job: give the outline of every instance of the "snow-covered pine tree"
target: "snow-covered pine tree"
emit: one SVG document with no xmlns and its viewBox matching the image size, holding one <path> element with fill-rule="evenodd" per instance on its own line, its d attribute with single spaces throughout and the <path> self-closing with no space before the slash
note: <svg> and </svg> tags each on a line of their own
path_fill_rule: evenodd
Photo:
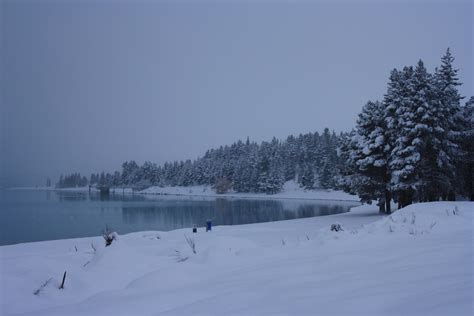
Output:
<svg viewBox="0 0 474 316">
<path fill-rule="evenodd" d="M 392 149 L 389 162 L 389 168 L 391 175 L 391 191 L 396 193 L 400 208 L 411 204 L 415 198 L 416 188 L 420 186 L 419 169 L 421 155 L 420 151 L 421 143 L 417 136 L 416 107 L 414 101 L 415 89 L 413 79 L 415 70 L 411 67 L 404 67 L 401 72 L 392 73 L 389 84 L 389 88 L 384 101 L 387 107 L 387 124 L 389 131 Z"/>
<path fill-rule="evenodd" d="M 454 58 L 448 48 L 445 54 L 441 59 L 441 66 L 435 70 L 433 81 L 435 89 L 435 97 L 440 106 L 439 113 L 440 121 L 442 122 L 440 127 L 444 130 L 444 141 L 441 145 L 442 153 L 438 158 L 444 165 L 443 171 L 449 187 L 445 187 L 445 191 L 443 195 L 443 199 L 455 199 L 454 192 L 460 185 L 455 176 L 455 166 L 462 158 L 462 153 L 460 145 L 462 139 L 464 120 L 460 103 L 462 99 L 457 88 L 460 84 L 458 76 L 458 69 L 455 69 L 453 64 Z"/>
<path fill-rule="evenodd" d="M 419 154 L 420 158 L 417 170 L 419 182 L 415 189 L 416 191 L 416 199 L 420 201 L 433 201 L 438 199 L 443 193 L 447 194 L 451 187 L 450 174 L 453 170 L 447 154 L 443 149 L 447 137 L 444 126 L 446 119 L 443 114 L 440 103 L 436 97 L 435 88 L 432 75 L 428 73 L 421 59 L 415 68 L 412 80 L 413 90 L 413 95 L 409 96 L 412 100 L 413 110 L 413 120 L 416 124 L 410 135 L 412 139 L 412 145 L 416 147 Z"/>
<path fill-rule="evenodd" d="M 136 162 L 132 160 L 132 161 L 128 162 L 124 162 L 122 165 L 122 183 L 127 186 L 133 186 L 137 181 L 137 175 L 139 171 L 139 167 Z M 99 184 L 100 184 L 100 179 L 98 180 Z"/>
<path fill-rule="evenodd" d="M 340 140 L 338 146 L 338 159 L 340 163 L 338 165 L 338 175 L 336 181 L 337 188 L 349 193 L 353 194 L 357 193 L 355 189 L 354 180 L 356 171 L 356 167 L 355 163 L 350 160 L 350 155 L 353 148 L 353 144 L 352 140 L 356 132 L 354 128 L 350 133 L 341 133 Z"/>
<path fill-rule="evenodd" d="M 113 175 L 113 180 L 112 182 L 113 186 L 120 186 L 122 185 L 121 180 L 121 175 L 119 171 L 115 171 Z"/>
<path fill-rule="evenodd" d="M 337 145 L 338 139 L 334 132 L 331 134 L 328 128 L 325 128 L 323 133 L 320 138 L 319 145 L 319 150 L 317 150 L 316 159 L 314 163 L 319 171 L 318 174 L 318 178 L 319 186 L 326 189 L 335 187 L 335 180 L 337 172 Z"/>
<path fill-rule="evenodd" d="M 297 142 L 296 138 L 292 135 L 289 135 L 285 143 L 284 157 L 285 165 L 285 181 L 294 180 L 296 177 L 297 155 L 298 155 L 297 150 L 298 150 L 297 146 Z"/>
<path fill-rule="evenodd" d="M 357 188 L 357 192 L 360 197 L 362 202 L 370 202 L 377 199 L 380 212 L 391 213 L 390 203 L 391 199 L 391 195 L 389 183 L 390 177 L 388 162 L 391 149 L 390 143 L 385 134 L 387 128 L 385 118 L 386 113 L 384 104 L 378 101 L 373 102 L 369 101 L 363 108 L 357 121 L 356 130 L 356 136 L 353 141 L 355 144 L 352 148 L 352 158 L 356 166 L 356 173 L 360 175 L 361 179 L 358 183 Z"/>
<path fill-rule="evenodd" d="M 305 163 L 301 168 L 301 172 L 300 183 L 302 187 L 309 190 L 314 189 L 315 183 L 315 177 L 313 168 L 312 164 L 308 163 Z"/>
<path fill-rule="evenodd" d="M 279 144 L 278 139 L 274 138 L 271 143 L 266 142 L 262 142 L 260 149 L 258 152 L 258 161 L 257 165 L 258 175 L 258 192 L 261 192 L 271 194 L 277 193 L 281 190 L 284 180 L 284 171 L 281 166 L 281 160 L 279 156 Z"/>
<path fill-rule="evenodd" d="M 457 174 L 460 180 L 462 178 L 462 184 L 461 193 L 467 197 L 472 201 L 474 201 L 474 96 L 472 96 L 466 103 L 462 110 L 464 119 L 464 130 L 462 136 L 461 146 L 463 153 L 461 161 L 459 161 L 457 168 Z"/>
<path fill-rule="evenodd" d="M 103 186 L 107 184 L 106 181 L 105 174 L 103 171 L 100 176 L 99 183 L 99 185 Z"/>
<path fill-rule="evenodd" d="M 63 188 L 64 186 L 64 176 L 61 174 L 58 182 L 56 186 L 58 188 Z"/>
</svg>

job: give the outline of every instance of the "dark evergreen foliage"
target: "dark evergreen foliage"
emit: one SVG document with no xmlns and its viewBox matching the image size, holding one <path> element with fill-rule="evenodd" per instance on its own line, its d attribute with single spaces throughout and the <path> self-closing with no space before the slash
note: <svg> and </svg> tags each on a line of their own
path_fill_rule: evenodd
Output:
<svg viewBox="0 0 474 316">
<path fill-rule="evenodd" d="M 440 68 L 433 74 L 428 73 L 421 59 L 415 67 L 405 67 L 401 70 L 395 69 L 391 72 L 383 102 L 368 102 L 359 115 L 356 128 L 350 135 L 342 138 L 340 157 L 344 162 L 340 178 L 341 187 L 348 192 L 357 193 L 365 203 L 378 200 L 381 212 L 390 213 L 390 202 L 392 198 L 402 207 L 417 201 L 453 200 L 459 194 L 474 197 L 472 193 L 473 173 L 473 143 L 472 103 L 468 103 L 462 108 L 460 104 L 461 97 L 457 89 L 458 84 L 457 70 L 452 67 L 454 59 L 449 49 L 442 58 Z"/>
<path fill-rule="evenodd" d="M 289 180 L 295 180 L 303 187 L 307 189 L 320 188 L 336 188 L 336 179 L 340 168 L 337 150 L 340 138 L 326 128 L 321 136 L 318 132 L 295 136 L 291 135 L 284 142 L 274 138 L 269 142 L 256 143 L 249 140 L 236 142 L 230 145 L 208 150 L 203 157 L 193 160 L 168 162 L 160 166 L 150 162 L 146 162 L 140 166 L 134 161 L 123 162 L 121 172 L 117 171 L 112 175 L 107 173 L 91 174 L 89 183 L 94 186 L 103 185 L 122 187 L 131 187 L 137 190 L 152 186 L 176 186 L 209 185 L 215 187 L 220 178 L 230 182 L 230 188 L 237 192 L 257 192 L 271 194 L 281 191 L 284 183 Z"/>
<path fill-rule="evenodd" d="M 57 184 L 56 185 L 57 188 L 66 188 L 79 187 L 83 187 L 88 185 L 88 180 L 86 177 L 82 177 L 79 173 L 75 173 L 65 176 L 61 175 Z"/>
</svg>

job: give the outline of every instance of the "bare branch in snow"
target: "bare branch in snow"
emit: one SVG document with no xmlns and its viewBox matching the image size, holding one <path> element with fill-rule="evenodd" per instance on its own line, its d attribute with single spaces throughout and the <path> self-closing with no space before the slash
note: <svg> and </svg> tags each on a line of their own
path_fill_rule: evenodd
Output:
<svg viewBox="0 0 474 316">
<path fill-rule="evenodd" d="M 196 251 L 196 247 L 195 240 L 193 238 L 189 237 L 188 237 L 185 235 L 184 234 L 187 243 L 195 255 L 197 253 Z"/>
<path fill-rule="evenodd" d="M 50 278 L 44 282 L 37 290 L 35 290 L 33 294 L 35 295 L 39 295 L 43 290 L 50 282 L 53 279 L 51 278 Z"/>
</svg>

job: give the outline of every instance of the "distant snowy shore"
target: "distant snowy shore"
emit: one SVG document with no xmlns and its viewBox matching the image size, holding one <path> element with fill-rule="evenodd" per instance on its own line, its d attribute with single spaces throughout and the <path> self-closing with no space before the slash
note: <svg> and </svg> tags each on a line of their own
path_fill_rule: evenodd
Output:
<svg viewBox="0 0 474 316">
<path fill-rule="evenodd" d="M 1 276 L 0 289 L 0 314 L 49 315 L 193 315 L 208 314 L 231 315 L 450 315 L 472 315 L 474 210 L 474 202 L 435 202 L 415 204 L 397 211 L 390 216 L 379 216 L 376 206 L 363 205 L 352 209 L 350 213 L 302 219 L 235 226 L 217 226 L 208 234 L 201 227 L 194 235 L 187 228 L 168 232 L 147 231 L 118 236 L 109 248 L 101 237 L 71 239 L 4 246 L 0 247 Z M 68 271 L 64 289 L 58 290 L 64 271 Z M 344 230 L 337 232 L 330 230 L 331 224 L 339 223 Z"/>
<path fill-rule="evenodd" d="M 112 193 L 138 194 L 149 195 L 165 195 L 188 196 L 213 197 L 241 198 L 262 199 L 296 199 L 319 200 L 359 201 L 358 197 L 341 191 L 333 190 L 306 190 L 302 188 L 294 181 L 289 181 L 284 184 L 282 191 L 273 195 L 262 193 L 243 193 L 231 192 L 223 194 L 217 194 L 212 187 L 203 185 L 182 187 L 183 186 L 165 187 L 154 186 L 141 191 L 134 192 L 129 188 L 116 188 L 110 189 Z M 78 192 L 87 192 L 90 188 L 84 187 L 59 189 L 43 187 L 32 187 L 28 188 L 11 188 L 15 189 L 52 190 Z M 92 188 L 92 191 L 97 192 L 98 190 Z"/>
<path fill-rule="evenodd" d="M 302 188 L 294 181 L 289 181 L 285 183 L 281 192 L 275 194 L 253 193 L 241 193 L 233 192 L 222 194 L 217 194 L 211 187 L 207 186 L 171 187 L 163 187 L 153 186 L 138 193 L 145 194 L 170 195 L 201 196 L 220 197 L 247 198 L 278 199 L 300 199 L 323 200 L 359 201 L 358 197 L 341 191 L 331 190 L 306 190 Z"/>
</svg>

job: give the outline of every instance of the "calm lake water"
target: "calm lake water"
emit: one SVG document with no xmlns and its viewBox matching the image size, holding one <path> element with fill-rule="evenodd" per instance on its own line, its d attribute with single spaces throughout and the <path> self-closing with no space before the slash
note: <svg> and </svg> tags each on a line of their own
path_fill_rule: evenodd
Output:
<svg viewBox="0 0 474 316">
<path fill-rule="evenodd" d="M 37 241 L 94 236 L 100 235 L 106 224 L 120 234 L 148 230 L 167 231 L 180 228 L 192 227 L 194 223 L 203 228 L 207 219 L 212 219 L 213 225 L 233 225 L 293 219 L 326 215 L 347 212 L 350 208 L 359 204 L 355 202 L 302 200 L 269 200 L 259 199 L 213 198 L 130 195 L 112 194 L 106 198 L 96 193 L 87 193 L 25 190 L 0 190 L 0 245 Z"/>
</svg>

